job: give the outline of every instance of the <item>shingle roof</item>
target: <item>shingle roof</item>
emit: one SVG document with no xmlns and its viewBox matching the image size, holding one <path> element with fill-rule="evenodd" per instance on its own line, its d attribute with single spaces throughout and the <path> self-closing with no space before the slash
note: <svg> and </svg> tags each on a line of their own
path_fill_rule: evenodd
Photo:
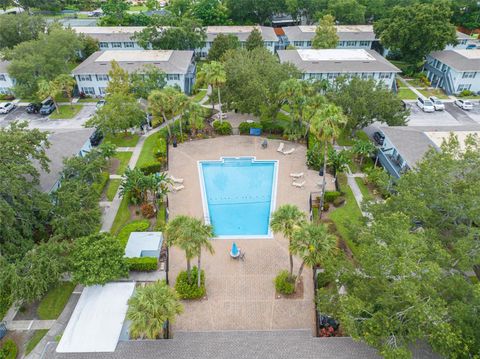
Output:
<svg viewBox="0 0 480 359">
<path fill-rule="evenodd" d="M 232 34 L 237 36 L 241 42 L 246 41 L 251 32 L 256 28 L 260 30 L 262 37 L 264 41 L 278 41 L 278 38 L 273 29 L 274 28 L 262 26 L 207 26 L 206 29 L 207 41 L 212 41 L 220 34 Z"/>
<path fill-rule="evenodd" d="M 336 25 L 337 30 L 337 34 L 340 41 L 372 41 L 376 40 L 372 25 Z M 290 41 L 311 41 L 315 35 L 316 25 L 312 25 L 310 26 L 293 26 L 283 27 L 285 34 Z"/>
<path fill-rule="evenodd" d="M 146 27 L 136 26 L 129 27 L 123 26 L 113 27 L 81 26 L 76 27 L 71 27 L 76 33 L 83 34 L 90 36 L 100 42 L 128 42 L 132 41 L 132 36 L 137 32 L 142 31 Z"/>
<path fill-rule="evenodd" d="M 50 147 L 46 151 L 46 156 L 50 159 L 49 168 L 50 172 L 46 172 L 40 168 L 39 164 L 35 162 L 35 167 L 39 170 L 40 176 L 40 187 L 42 191 L 49 192 L 55 184 L 59 178 L 59 174 L 64 168 L 63 163 L 63 159 L 77 155 L 82 148 L 96 129 L 90 128 L 85 129 L 64 130 L 52 133 L 48 136 L 48 140 L 50 143 Z"/>
<path fill-rule="evenodd" d="M 438 60 L 452 68 L 461 72 L 466 71 L 480 71 L 480 49 L 465 50 L 448 50 L 432 52 L 429 56 L 430 56 Z"/>
<path fill-rule="evenodd" d="M 116 60 L 123 69 L 130 73 L 142 69 L 144 65 L 153 64 L 163 71 L 168 74 L 186 74 L 191 64 L 194 52 L 192 51 L 168 50 L 113 50 L 109 51 L 99 51 L 94 53 L 72 71 L 73 75 L 82 74 L 108 74 L 110 68 L 111 60 Z"/>
<path fill-rule="evenodd" d="M 308 73 L 326 73 L 330 72 L 337 73 L 364 72 L 400 72 L 400 70 L 389 62 L 375 51 L 371 50 L 357 49 L 318 49 L 320 50 L 309 49 L 301 50 L 279 50 L 278 55 L 282 63 L 289 62 L 293 64 L 302 71 Z"/>
</svg>

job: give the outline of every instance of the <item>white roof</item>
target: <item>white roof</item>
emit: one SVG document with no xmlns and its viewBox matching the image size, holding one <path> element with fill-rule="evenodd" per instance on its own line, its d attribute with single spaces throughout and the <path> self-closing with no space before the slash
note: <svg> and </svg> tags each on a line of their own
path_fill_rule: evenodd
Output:
<svg viewBox="0 0 480 359">
<path fill-rule="evenodd" d="M 160 249 L 163 239 L 161 232 L 132 232 L 129 237 L 125 250 L 125 257 L 132 258 L 141 257 L 143 251 L 156 251 Z"/>
<path fill-rule="evenodd" d="M 450 132 L 442 131 L 436 132 L 425 132 L 425 135 L 439 148 L 440 148 L 444 140 L 448 140 L 451 135 L 452 134 L 456 136 L 459 142 L 460 147 L 461 151 L 465 151 L 465 142 L 469 136 L 476 136 L 480 139 L 480 131 L 454 131 Z"/>
<path fill-rule="evenodd" d="M 134 50 L 136 51 L 128 50 L 121 50 L 119 51 L 105 51 L 99 56 L 95 60 L 95 62 L 110 62 L 114 60 L 118 62 L 164 62 L 169 61 L 170 58 L 174 50 Z"/>
<path fill-rule="evenodd" d="M 465 49 L 456 49 L 452 51 L 454 51 L 462 56 L 466 57 L 468 59 L 480 59 L 480 49 L 473 49 L 469 50 Z"/>
<path fill-rule="evenodd" d="M 114 352 L 117 344 L 128 307 L 127 303 L 135 288 L 135 282 L 125 282 L 121 283 L 108 283 L 104 286 L 91 286 L 84 289 L 59 343 L 56 350 L 57 352 L 66 353 L 85 352 Z"/>
<path fill-rule="evenodd" d="M 91 34 L 109 34 L 124 33 L 133 34 L 136 32 L 140 32 L 147 27 L 137 26 L 118 26 L 114 27 L 114 26 L 109 27 L 87 26 L 77 26 L 72 28 L 76 33 Z"/>
<path fill-rule="evenodd" d="M 303 61 L 364 61 L 375 61 L 376 59 L 363 49 L 323 49 L 319 50 L 315 49 L 297 49 L 298 53 L 300 57 Z"/>
</svg>

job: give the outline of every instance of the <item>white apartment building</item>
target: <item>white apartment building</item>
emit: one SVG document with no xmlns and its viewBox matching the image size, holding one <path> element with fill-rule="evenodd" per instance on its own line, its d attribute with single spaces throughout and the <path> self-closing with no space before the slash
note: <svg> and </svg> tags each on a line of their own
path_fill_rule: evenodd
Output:
<svg viewBox="0 0 480 359">
<path fill-rule="evenodd" d="M 8 73 L 8 68 L 9 62 L 7 61 L 0 61 L 0 94 L 11 94 L 13 93 L 14 79 L 11 78 Z"/>
<path fill-rule="evenodd" d="M 77 83 L 78 90 L 89 96 L 104 96 L 109 79 L 108 74 L 110 70 L 113 59 L 125 70 L 130 73 L 137 71 L 141 72 L 145 65 L 153 65 L 157 67 L 166 74 L 167 86 L 179 86 L 183 92 L 190 94 L 194 83 L 196 67 L 194 61 L 193 51 L 166 50 L 131 50 L 115 51 L 110 50 L 106 51 L 99 51 L 94 53 L 72 71 Z"/>
<path fill-rule="evenodd" d="M 77 34 L 83 34 L 91 37 L 99 41 L 100 50 L 140 50 L 144 49 L 133 39 L 134 34 L 143 30 L 146 27 L 136 26 L 121 26 L 115 27 L 84 26 L 80 27 L 71 27 Z"/>
<path fill-rule="evenodd" d="M 303 72 L 303 80 L 327 80 L 332 83 L 340 76 L 348 78 L 359 77 L 363 79 L 373 79 L 384 84 L 388 88 L 396 90 L 395 75 L 401 71 L 393 65 L 374 50 L 356 49 L 299 49 L 295 50 L 280 50 L 277 52 L 281 63 L 291 63 Z"/>
<path fill-rule="evenodd" d="M 479 94 L 480 90 L 480 49 L 466 50 L 468 49 L 456 49 L 454 50 L 447 50 L 434 52 L 428 55 L 424 67 L 427 73 L 427 76 L 433 87 L 437 87 L 442 88 L 448 95 L 457 94 L 464 90 L 469 90 Z"/>
<path fill-rule="evenodd" d="M 197 55 L 202 58 L 206 58 L 214 40 L 220 34 L 228 35 L 231 34 L 236 36 L 239 40 L 242 47 L 245 45 L 246 41 L 250 34 L 254 29 L 258 29 L 261 33 L 264 41 L 264 46 L 273 54 L 278 46 L 279 40 L 272 27 L 258 26 L 209 26 L 205 28 L 207 37 L 204 48 L 195 50 Z"/>
</svg>

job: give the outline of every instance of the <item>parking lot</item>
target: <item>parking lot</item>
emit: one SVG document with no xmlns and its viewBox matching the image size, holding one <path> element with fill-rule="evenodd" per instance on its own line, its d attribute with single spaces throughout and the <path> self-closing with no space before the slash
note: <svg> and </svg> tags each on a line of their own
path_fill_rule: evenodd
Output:
<svg viewBox="0 0 480 359">
<path fill-rule="evenodd" d="M 408 126 L 454 126 L 469 125 L 477 123 L 480 123 L 480 105 L 478 102 L 474 102 L 474 109 L 470 111 L 466 111 L 460 108 L 453 103 L 445 103 L 445 111 L 436 111 L 432 113 L 427 113 L 421 110 L 414 102 L 406 104 L 411 113 L 409 117 Z"/>
<path fill-rule="evenodd" d="M 4 127 L 13 121 L 26 121 L 29 123 L 29 127 L 43 129 L 60 129 L 64 128 L 68 129 L 77 128 L 83 128 L 84 123 L 94 114 L 96 108 L 94 103 L 84 103 L 82 108 L 78 114 L 72 119 L 60 120 L 50 120 L 48 116 L 43 116 L 39 114 L 28 114 L 26 111 L 26 106 L 18 106 L 14 110 L 7 114 L 0 114 L 0 127 Z"/>
</svg>

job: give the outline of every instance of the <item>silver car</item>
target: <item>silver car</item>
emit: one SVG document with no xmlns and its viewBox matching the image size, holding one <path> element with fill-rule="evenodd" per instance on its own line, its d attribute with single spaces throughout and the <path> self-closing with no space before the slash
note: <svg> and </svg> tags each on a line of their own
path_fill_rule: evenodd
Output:
<svg viewBox="0 0 480 359">
<path fill-rule="evenodd" d="M 6 114 L 10 112 L 15 109 L 16 105 L 12 103 L 4 103 L 0 104 L 0 114 Z"/>
<path fill-rule="evenodd" d="M 467 100 L 459 99 L 458 98 L 455 102 L 456 105 L 461 108 L 465 110 L 472 110 L 473 108 L 473 103 Z"/>
<path fill-rule="evenodd" d="M 441 111 L 445 110 L 445 106 L 443 102 L 441 100 L 434 96 L 430 96 L 429 99 L 433 104 L 436 111 Z"/>
</svg>

